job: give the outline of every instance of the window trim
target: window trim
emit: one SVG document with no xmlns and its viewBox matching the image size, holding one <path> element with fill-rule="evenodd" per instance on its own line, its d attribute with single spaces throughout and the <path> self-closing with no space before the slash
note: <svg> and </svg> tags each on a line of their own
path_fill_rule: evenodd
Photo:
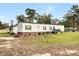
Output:
<svg viewBox="0 0 79 59">
<path fill-rule="evenodd" d="M 45 26 L 43 26 L 43 30 L 47 30 L 47 27 Z"/>
<path fill-rule="evenodd" d="M 30 25 L 25 25 L 25 30 L 31 30 L 32 28 L 32 26 Z"/>
<path fill-rule="evenodd" d="M 49 26 L 49 30 L 52 30 L 52 26 Z"/>
</svg>

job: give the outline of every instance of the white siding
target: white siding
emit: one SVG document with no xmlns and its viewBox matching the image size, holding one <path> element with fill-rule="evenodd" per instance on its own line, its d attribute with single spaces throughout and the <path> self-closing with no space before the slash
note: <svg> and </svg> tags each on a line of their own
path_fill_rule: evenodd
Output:
<svg viewBox="0 0 79 59">
<path fill-rule="evenodd" d="M 14 27 L 13 28 L 13 33 L 17 34 L 18 30 L 18 27 L 16 26 Z"/>
<path fill-rule="evenodd" d="M 25 23 L 21 23 L 21 21 L 18 25 L 18 32 L 49 32 L 53 30 L 51 30 L 49 30 L 49 26 L 52 26 L 52 29 L 53 29 L 54 26 L 55 28 L 56 29 L 61 29 L 61 31 L 64 31 L 64 26 L 62 25 L 55 25 L 43 24 L 37 24 Z M 27 25 L 31 25 L 32 29 L 30 30 L 25 30 L 25 26 Z M 47 29 L 45 30 L 43 30 L 43 26 L 46 26 Z M 39 25 L 39 29 L 38 27 Z"/>
<path fill-rule="evenodd" d="M 17 30 L 18 28 L 18 32 L 22 32 L 24 28 L 23 29 L 23 25 L 20 21 L 20 23 L 18 23 L 17 28 L 18 26 Z"/>
</svg>

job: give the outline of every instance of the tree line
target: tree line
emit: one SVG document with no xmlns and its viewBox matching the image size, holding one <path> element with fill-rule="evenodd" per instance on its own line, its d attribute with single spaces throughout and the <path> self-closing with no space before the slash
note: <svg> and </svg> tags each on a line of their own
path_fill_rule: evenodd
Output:
<svg viewBox="0 0 79 59">
<path fill-rule="evenodd" d="M 0 29 L 4 29 L 8 27 L 8 24 L 6 23 L 2 23 L 0 20 Z"/>
<path fill-rule="evenodd" d="M 53 19 L 52 18 L 52 14 L 45 14 L 41 15 L 38 13 L 36 13 L 36 10 L 29 8 L 28 7 L 25 11 L 25 14 L 28 16 L 20 15 L 19 15 L 15 18 L 19 21 L 17 22 L 24 22 L 31 23 L 35 23 L 46 24 L 50 24 L 54 22 L 54 23 L 56 22 L 52 21 Z"/>
<path fill-rule="evenodd" d="M 60 24 L 64 25 L 66 27 L 72 27 L 74 29 L 79 27 L 79 6 L 77 5 L 72 5 L 72 6 L 69 11 L 65 14 L 62 21 L 60 21 Z"/>
<path fill-rule="evenodd" d="M 45 14 L 45 13 L 41 15 L 40 14 L 36 12 L 36 10 L 29 8 L 28 7 L 25 11 L 25 15 L 20 15 L 16 16 L 16 18 L 19 24 L 19 22 L 33 23 L 46 24 L 52 24 L 56 25 L 54 24 L 59 25 L 64 25 L 66 29 L 67 28 L 72 27 L 74 29 L 75 28 L 79 28 L 79 6 L 77 5 L 71 5 L 73 6 L 69 9 L 71 10 L 66 11 L 68 12 L 63 16 L 63 20 L 58 19 L 54 19 L 52 15 L 53 14 Z M 5 28 L 9 26 L 7 24 L 3 24 L 0 20 L 0 29 L 4 29 Z M 11 26 L 13 26 L 12 24 Z M 11 23 L 12 23 L 12 22 L 11 21 Z"/>
<path fill-rule="evenodd" d="M 68 27 L 72 27 L 74 30 L 74 28 L 78 28 L 79 26 L 79 6 L 77 5 L 72 5 L 72 6 L 68 12 L 63 16 L 63 20 L 58 19 L 54 19 L 52 16 L 52 14 L 45 14 L 41 15 L 38 13 L 36 13 L 36 10 L 29 8 L 28 7 L 25 11 L 25 15 L 26 13 L 27 17 L 23 15 L 19 15 L 15 18 L 19 21 L 17 22 L 25 22 L 30 23 L 34 23 L 35 20 L 37 22 L 35 23 L 48 24 L 54 24 L 63 25 L 68 28 Z"/>
</svg>

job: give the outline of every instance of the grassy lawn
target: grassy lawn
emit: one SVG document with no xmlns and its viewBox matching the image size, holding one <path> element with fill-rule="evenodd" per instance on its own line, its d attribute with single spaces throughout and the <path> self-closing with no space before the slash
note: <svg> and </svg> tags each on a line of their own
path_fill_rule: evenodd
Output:
<svg viewBox="0 0 79 59">
<path fill-rule="evenodd" d="M 24 45 L 38 45 L 51 44 L 67 44 L 65 45 L 69 44 L 67 45 L 74 44 L 79 44 L 79 32 L 64 32 L 63 34 L 57 33 L 59 34 L 53 34 L 43 35 L 31 36 L 23 38 L 21 39 L 24 39 L 22 43 Z"/>
<path fill-rule="evenodd" d="M 0 37 L 9 37 L 11 35 L 5 32 L 0 32 Z"/>
</svg>

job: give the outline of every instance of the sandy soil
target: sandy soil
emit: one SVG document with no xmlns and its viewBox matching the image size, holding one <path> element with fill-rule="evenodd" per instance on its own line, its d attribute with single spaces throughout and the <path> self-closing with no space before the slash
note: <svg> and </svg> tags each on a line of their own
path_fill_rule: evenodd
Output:
<svg viewBox="0 0 79 59">
<path fill-rule="evenodd" d="M 0 55 L 3 56 L 79 56 L 79 46 L 78 48 L 79 44 L 69 45 L 55 44 L 53 44 L 45 46 L 29 46 L 25 47 L 21 46 L 21 40 L 17 39 L 13 40 L 2 40 L 4 39 L 0 40 Z"/>
</svg>

